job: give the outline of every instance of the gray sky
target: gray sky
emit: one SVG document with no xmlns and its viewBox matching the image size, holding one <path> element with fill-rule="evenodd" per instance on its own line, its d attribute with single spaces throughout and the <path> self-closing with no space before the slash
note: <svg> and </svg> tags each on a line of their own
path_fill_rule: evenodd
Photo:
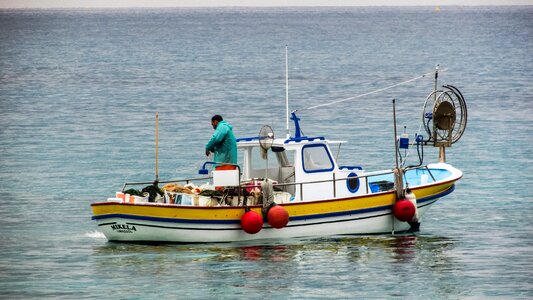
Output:
<svg viewBox="0 0 533 300">
<path fill-rule="evenodd" d="M 456 5 L 460 6 L 481 5 L 533 5 L 533 0 L 0 0 L 0 8 L 67 8 L 82 7 L 86 8 L 97 7 L 205 7 L 228 6 L 256 6 L 260 7 L 271 6 L 402 6 L 406 5 L 435 6 Z"/>
</svg>

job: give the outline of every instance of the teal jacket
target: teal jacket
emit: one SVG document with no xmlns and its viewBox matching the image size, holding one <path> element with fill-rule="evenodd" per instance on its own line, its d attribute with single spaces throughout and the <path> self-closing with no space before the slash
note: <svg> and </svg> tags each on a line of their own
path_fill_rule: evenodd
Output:
<svg viewBox="0 0 533 300">
<path fill-rule="evenodd" d="M 225 121 L 220 121 L 213 135 L 207 144 L 206 143 L 205 149 L 214 152 L 214 162 L 223 162 L 228 163 L 237 164 L 237 147 L 236 140 L 233 133 L 232 129 L 232 125 Z"/>
</svg>

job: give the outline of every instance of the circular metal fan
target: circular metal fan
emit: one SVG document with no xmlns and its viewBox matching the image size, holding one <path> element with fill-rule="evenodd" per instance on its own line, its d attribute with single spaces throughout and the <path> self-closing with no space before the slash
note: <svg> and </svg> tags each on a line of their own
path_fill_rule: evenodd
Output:
<svg viewBox="0 0 533 300">
<path fill-rule="evenodd" d="M 266 125 L 265 125 L 260 129 L 259 136 L 259 142 L 261 149 L 262 147 L 261 153 L 261 157 L 266 160 L 265 171 L 265 180 L 267 180 L 268 176 L 268 151 L 271 147 L 273 143 L 274 139 L 274 134 L 273 130 L 270 126 Z"/>
<path fill-rule="evenodd" d="M 449 146 L 459 140 L 463 134 L 466 127 L 467 119 L 467 110 L 466 103 L 462 94 L 458 89 L 450 85 L 445 85 L 443 90 L 437 90 L 431 93 L 427 98 L 424 107 L 422 116 L 425 128 L 429 136 L 428 141 L 432 141 L 435 146 Z"/>
<path fill-rule="evenodd" d="M 270 126 L 266 125 L 265 125 L 260 129 L 259 136 L 259 143 L 262 149 L 266 150 L 270 149 L 273 143 L 274 139 L 274 134 L 273 130 Z"/>
</svg>

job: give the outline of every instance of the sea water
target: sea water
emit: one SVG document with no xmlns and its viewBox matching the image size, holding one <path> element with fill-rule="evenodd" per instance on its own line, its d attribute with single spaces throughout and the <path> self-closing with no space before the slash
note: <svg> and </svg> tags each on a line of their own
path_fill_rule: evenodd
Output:
<svg viewBox="0 0 533 300">
<path fill-rule="evenodd" d="M 164 298 L 168 299 L 243 298 L 263 299 L 340 298 L 533 298 L 532 178 L 533 173 L 533 7 L 523 7 L 463 7 L 353 8 L 107 9 L 103 10 L 0 10 L 0 294 L 2 298 Z M 316 105 L 353 97 L 431 72 L 439 64 L 439 85 L 452 84 L 460 89 L 468 103 L 468 126 L 463 138 L 447 150 L 447 161 L 465 172 L 453 193 L 438 201 L 424 217 L 419 235 L 411 236 L 330 237 L 271 242 L 267 244 L 227 244 L 143 245 L 108 243 L 91 218 L 90 203 L 112 197 L 124 182 L 155 179 L 155 112 L 159 112 L 159 177 L 178 178 L 194 175 L 205 160 L 203 146 L 211 135 L 210 116 L 219 113 L 233 125 L 236 137 L 256 136 L 263 124 L 272 125 L 277 136 L 285 135 L 285 45 L 288 49 L 290 110 L 298 109 L 304 134 L 345 141 L 338 159 L 342 165 L 360 165 L 370 171 L 394 167 L 392 99 L 396 99 L 397 123 L 401 132 L 426 134 L 421 126 L 423 104 L 434 85 L 433 75 L 374 94 L 314 109 L 306 109 Z M 439 156 L 435 148 L 425 147 L 424 163 L 435 162 Z M 411 151 L 408 163 L 418 163 L 416 152 Z"/>
</svg>

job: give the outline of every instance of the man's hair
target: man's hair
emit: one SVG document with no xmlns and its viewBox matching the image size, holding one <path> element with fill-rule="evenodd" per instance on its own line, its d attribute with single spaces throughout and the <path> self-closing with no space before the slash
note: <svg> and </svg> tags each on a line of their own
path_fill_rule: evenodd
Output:
<svg viewBox="0 0 533 300">
<path fill-rule="evenodd" d="M 218 115 L 214 115 L 211 120 L 214 121 L 223 121 L 223 120 L 222 116 Z"/>
</svg>

